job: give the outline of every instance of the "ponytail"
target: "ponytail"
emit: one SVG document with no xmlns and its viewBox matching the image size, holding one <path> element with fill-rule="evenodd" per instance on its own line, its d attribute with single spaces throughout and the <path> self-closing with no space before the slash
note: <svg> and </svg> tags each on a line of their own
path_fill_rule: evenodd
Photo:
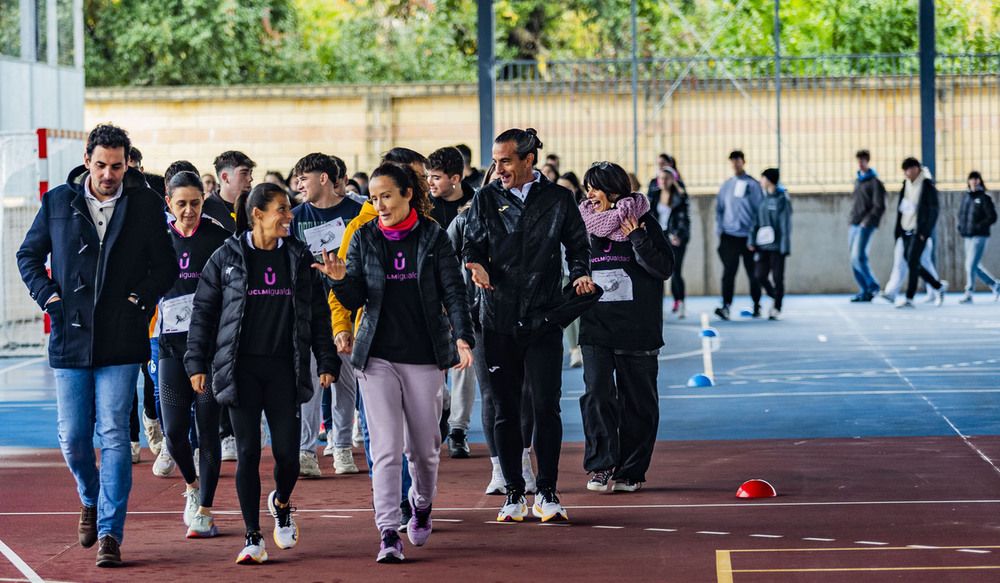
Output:
<svg viewBox="0 0 1000 583">
<path fill-rule="evenodd" d="M 286 191 L 280 186 L 272 183 L 264 182 L 256 186 L 247 193 L 241 193 L 234 204 L 235 210 L 236 234 L 253 228 L 252 208 L 257 208 L 263 211 L 278 194 L 288 196 Z"/>
</svg>

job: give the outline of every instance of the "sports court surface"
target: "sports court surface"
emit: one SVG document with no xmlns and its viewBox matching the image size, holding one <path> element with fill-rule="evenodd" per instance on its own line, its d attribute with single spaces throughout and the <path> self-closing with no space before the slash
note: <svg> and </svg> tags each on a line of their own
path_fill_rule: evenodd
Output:
<svg viewBox="0 0 1000 583">
<path fill-rule="evenodd" d="M 301 542 L 293 549 L 281 551 L 268 539 L 269 563 L 256 567 L 237 566 L 234 559 L 242 544 L 242 526 L 232 482 L 236 464 L 225 462 L 215 510 L 220 537 L 206 540 L 184 539 L 182 484 L 178 474 L 166 479 L 152 476 L 149 450 L 136 468 L 123 549 L 124 570 L 100 570 L 93 566 L 96 548 L 83 549 L 75 542 L 79 500 L 57 447 L 52 374 L 41 359 L 0 359 L 0 581 L 234 581 L 271 579 L 281 581 L 435 580 L 440 581 L 588 580 L 719 582 L 1000 581 L 1000 307 L 989 294 L 978 294 L 974 305 L 958 305 L 956 293 L 941 308 L 923 304 L 908 312 L 883 304 L 849 304 L 845 296 L 795 296 L 787 298 L 783 322 L 737 317 L 749 302 L 737 299 L 732 322 L 711 321 L 720 338 L 712 353 L 716 387 L 688 388 L 685 382 L 703 368 L 700 314 L 714 309 L 715 298 L 691 298 L 686 321 L 667 318 L 659 379 L 661 419 L 656 452 L 644 489 L 632 494 L 587 492 L 578 398 L 583 393 L 582 369 L 564 369 L 563 406 L 565 437 L 560 476 L 561 497 L 572 521 L 546 526 L 531 517 L 519 525 L 492 522 L 503 498 L 483 495 L 490 469 L 478 421 L 472 433 L 473 459 L 453 460 L 443 455 L 432 539 L 419 549 L 405 541 L 406 562 L 400 565 L 376 565 L 377 540 L 367 476 L 335 476 L 326 457 L 323 478 L 300 481 L 293 496 Z M 736 489 L 749 478 L 765 478 L 779 491 L 776 498 L 736 499 Z M 270 458 L 265 453 L 263 492 L 269 492 Z M 270 540 L 271 523 L 263 521 L 265 536 Z"/>
</svg>

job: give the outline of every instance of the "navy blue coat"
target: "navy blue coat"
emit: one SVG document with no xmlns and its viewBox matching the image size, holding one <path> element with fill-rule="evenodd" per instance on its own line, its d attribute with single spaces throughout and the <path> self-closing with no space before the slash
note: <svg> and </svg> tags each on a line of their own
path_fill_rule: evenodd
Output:
<svg viewBox="0 0 1000 583">
<path fill-rule="evenodd" d="M 126 171 L 123 181 L 123 192 L 106 230 L 104 242 L 100 241 L 85 199 L 84 186 L 89 174 L 82 165 L 69 174 L 67 183 L 44 194 L 39 211 L 17 254 L 18 268 L 32 298 L 43 308 L 54 293 L 62 299 L 47 306 L 53 328 L 49 342 L 49 363 L 54 368 L 82 368 L 141 363 L 151 358 L 148 330 L 149 317 L 158 300 L 173 284 L 179 274 L 179 266 L 166 230 L 162 199 L 148 187 L 141 173 L 132 169 Z M 51 256 L 51 278 L 46 271 L 46 260 Z M 131 293 L 138 297 L 138 306 L 129 300 Z"/>
</svg>

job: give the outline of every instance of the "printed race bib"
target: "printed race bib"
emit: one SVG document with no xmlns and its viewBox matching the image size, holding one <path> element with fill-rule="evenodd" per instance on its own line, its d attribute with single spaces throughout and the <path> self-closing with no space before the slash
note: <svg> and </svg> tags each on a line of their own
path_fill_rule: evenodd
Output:
<svg viewBox="0 0 1000 583">
<path fill-rule="evenodd" d="M 306 240 L 311 252 L 315 255 L 321 255 L 322 249 L 332 253 L 340 247 L 342 239 L 346 229 L 346 226 L 342 218 L 338 217 L 332 221 L 305 230 L 304 233 Z"/>
<path fill-rule="evenodd" d="M 631 279 L 623 269 L 613 269 L 609 270 L 596 270 L 592 272 L 592 280 L 604 290 L 599 302 L 608 302 L 629 301 L 633 301 L 633 284 Z"/>
<path fill-rule="evenodd" d="M 735 185 L 733 195 L 736 198 L 743 198 L 745 195 L 747 187 L 746 181 L 742 180 L 738 180 Z"/>
<path fill-rule="evenodd" d="M 184 333 L 188 332 L 190 326 L 193 309 L 193 303 L 194 295 L 193 293 L 166 300 L 162 300 L 160 308 L 160 319 L 163 334 L 180 333 Z"/>
<path fill-rule="evenodd" d="M 769 226 L 763 226 L 758 229 L 757 233 L 756 244 L 759 245 L 768 245 L 775 242 L 775 232 L 773 227 Z"/>
</svg>

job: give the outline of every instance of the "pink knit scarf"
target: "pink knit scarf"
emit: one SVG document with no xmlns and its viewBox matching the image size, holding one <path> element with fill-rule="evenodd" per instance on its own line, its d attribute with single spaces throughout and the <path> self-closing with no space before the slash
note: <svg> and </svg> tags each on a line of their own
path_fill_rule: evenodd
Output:
<svg viewBox="0 0 1000 583">
<path fill-rule="evenodd" d="M 596 213 L 592 203 L 585 199 L 580 205 L 580 210 L 589 233 L 596 236 L 608 238 L 621 242 L 626 241 L 627 237 L 621 230 L 622 223 L 626 217 L 637 221 L 641 217 L 649 211 L 650 207 L 648 199 L 640 193 L 632 193 L 617 200 L 612 208 L 600 213 Z"/>
</svg>

